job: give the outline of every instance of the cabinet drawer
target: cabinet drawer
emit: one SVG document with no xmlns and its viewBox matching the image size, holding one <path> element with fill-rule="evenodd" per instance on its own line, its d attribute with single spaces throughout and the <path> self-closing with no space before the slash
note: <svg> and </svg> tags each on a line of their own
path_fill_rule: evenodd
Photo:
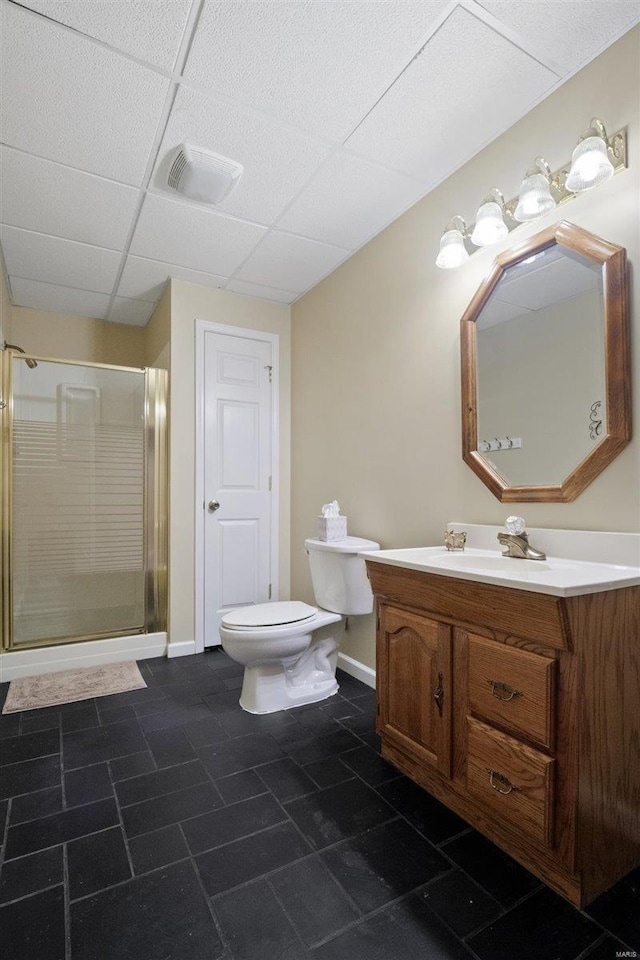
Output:
<svg viewBox="0 0 640 960">
<path fill-rule="evenodd" d="M 469 698 L 470 708 L 473 713 L 491 722 L 495 722 L 514 732 L 523 734 L 549 749 L 553 749 L 555 729 L 554 706 L 556 660 L 476 636 L 469 635 Z"/>
<path fill-rule="evenodd" d="M 521 832 L 548 847 L 553 846 L 553 818 L 555 761 L 505 734 L 468 717 L 468 747 L 466 781 L 468 794 L 501 820 L 511 823 Z"/>
</svg>

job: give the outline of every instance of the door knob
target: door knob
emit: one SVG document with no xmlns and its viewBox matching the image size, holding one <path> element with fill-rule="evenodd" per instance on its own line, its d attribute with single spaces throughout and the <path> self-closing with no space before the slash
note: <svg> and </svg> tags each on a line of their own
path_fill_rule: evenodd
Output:
<svg viewBox="0 0 640 960">
<path fill-rule="evenodd" d="M 212 500 L 208 502 L 208 510 L 211 514 L 220 508 L 220 503 L 216 500 Z"/>
</svg>

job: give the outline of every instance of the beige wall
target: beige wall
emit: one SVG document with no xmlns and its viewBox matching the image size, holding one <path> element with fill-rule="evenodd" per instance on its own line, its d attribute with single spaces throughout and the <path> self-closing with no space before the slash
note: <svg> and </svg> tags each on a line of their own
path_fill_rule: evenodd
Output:
<svg viewBox="0 0 640 960">
<path fill-rule="evenodd" d="M 278 334 L 280 349 L 280 510 L 279 564 L 280 598 L 289 598 L 290 494 L 290 307 L 184 282 L 171 280 L 170 416 L 170 425 L 169 618 L 169 642 L 190 642 L 194 640 L 195 614 L 195 320 L 199 319 Z"/>
<path fill-rule="evenodd" d="M 2 253 L 0 250 L 0 348 L 5 339 L 11 341 L 10 330 L 11 302 L 10 303 L 7 277 Z"/>
<path fill-rule="evenodd" d="M 87 317 L 61 314 L 14 306 L 11 310 L 11 340 L 27 352 L 41 356 L 128 366 L 145 366 L 145 328 L 123 324 L 107 322 Z"/>
<path fill-rule="evenodd" d="M 169 369 L 170 355 L 171 323 L 171 280 L 166 285 L 163 293 L 145 329 L 145 356 L 147 365 Z"/>
<path fill-rule="evenodd" d="M 349 533 L 380 540 L 384 547 L 439 543 L 447 520 L 501 524 L 515 506 L 500 504 L 461 460 L 460 419 L 459 319 L 497 252 L 564 218 L 626 247 L 631 265 L 635 424 L 640 423 L 640 344 L 637 331 L 640 291 L 632 276 L 640 267 L 639 207 L 640 197 L 639 36 L 636 28 L 399 219 L 292 307 L 292 557 L 298 561 L 304 537 L 314 532 L 314 519 L 322 503 L 337 497 L 349 518 Z M 439 270 L 434 264 L 440 236 L 449 218 L 458 212 L 470 223 L 486 190 L 498 185 L 508 197 L 516 195 L 521 177 L 536 156 L 543 154 L 554 170 L 569 158 L 578 136 L 593 115 L 602 118 L 610 130 L 628 127 L 629 167 L 600 189 L 577 198 L 535 224 L 521 227 L 508 241 L 476 254 L 459 270 Z M 640 434 L 634 441 L 573 504 L 523 504 L 521 510 L 530 526 L 640 531 Z M 374 665 L 373 618 L 352 618 L 343 650 L 370 666 Z M 292 596 L 313 599 L 306 563 L 292 562 Z"/>
</svg>

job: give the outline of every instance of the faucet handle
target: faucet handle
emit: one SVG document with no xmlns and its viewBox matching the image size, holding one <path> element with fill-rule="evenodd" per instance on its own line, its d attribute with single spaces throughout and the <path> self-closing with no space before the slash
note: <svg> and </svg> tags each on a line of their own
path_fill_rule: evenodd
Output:
<svg viewBox="0 0 640 960">
<path fill-rule="evenodd" d="M 526 525 L 524 519 L 518 516 L 510 516 L 506 518 L 505 525 L 507 531 L 511 534 L 520 536 L 526 532 Z"/>
</svg>

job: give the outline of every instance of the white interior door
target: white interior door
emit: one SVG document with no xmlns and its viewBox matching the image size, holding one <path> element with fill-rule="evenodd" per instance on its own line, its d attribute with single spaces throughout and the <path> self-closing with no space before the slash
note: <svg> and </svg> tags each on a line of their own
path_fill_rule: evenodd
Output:
<svg viewBox="0 0 640 960">
<path fill-rule="evenodd" d="M 278 532 L 271 529 L 272 467 L 272 344 L 268 341 L 207 331 L 204 335 L 203 459 L 204 471 L 204 565 L 203 573 L 204 646 L 219 645 L 219 623 L 225 612 L 236 607 L 264 602 L 272 598 L 271 540 Z"/>
</svg>

